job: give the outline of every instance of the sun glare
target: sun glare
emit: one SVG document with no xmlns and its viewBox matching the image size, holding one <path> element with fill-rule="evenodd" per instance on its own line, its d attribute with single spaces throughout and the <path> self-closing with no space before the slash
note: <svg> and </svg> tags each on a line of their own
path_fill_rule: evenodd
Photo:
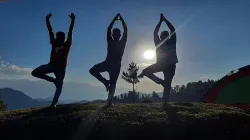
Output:
<svg viewBox="0 0 250 140">
<path fill-rule="evenodd" d="M 148 60 L 152 60 L 155 56 L 154 51 L 150 50 L 148 50 L 144 52 L 144 58 Z"/>
</svg>

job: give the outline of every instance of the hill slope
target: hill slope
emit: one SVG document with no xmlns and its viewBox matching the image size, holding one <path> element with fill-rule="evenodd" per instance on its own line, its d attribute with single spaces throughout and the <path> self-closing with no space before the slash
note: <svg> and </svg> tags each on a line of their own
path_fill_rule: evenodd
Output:
<svg viewBox="0 0 250 140">
<path fill-rule="evenodd" d="M 36 106 L 42 106 L 47 105 L 50 103 L 48 102 L 35 100 L 23 93 L 23 92 L 9 88 L 4 88 L 0 89 L 0 96 L 5 104 L 7 104 L 8 110 L 13 110 L 23 108 L 28 108 Z"/>
<path fill-rule="evenodd" d="M 6 139 L 21 139 L 30 140 L 34 139 L 38 140 L 53 139 L 67 140 L 88 139 L 131 139 L 140 139 L 144 140 L 155 139 L 166 139 L 170 140 L 189 139 L 241 139 L 241 140 L 250 138 L 250 113 L 240 109 L 226 107 L 221 105 L 216 105 L 197 103 L 171 103 L 163 107 L 161 104 L 119 105 L 107 108 L 102 105 L 93 104 L 89 105 L 78 104 L 62 105 L 55 109 L 50 109 L 45 107 L 33 109 L 27 109 L 15 111 L 9 111 L 0 113 L 0 137 Z"/>
<path fill-rule="evenodd" d="M 44 98 L 33 99 L 24 93 L 20 91 L 12 89 L 13 88 L 1 88 L 0 91 L 0 96 L 5 105 L 6 104 L 7 104 L 8 110 L 13 110 L 25 108 L 30 108 L 34 107 L 45 106 L 50 105 L 53 99 L 53 97 Z M 77 102 L 78 101 L 72 100 L 59 100 L 58 104 L 65 104 Z M 89 101 L 84 100 L 79 103 L 85 103 Z"/>
</svg>

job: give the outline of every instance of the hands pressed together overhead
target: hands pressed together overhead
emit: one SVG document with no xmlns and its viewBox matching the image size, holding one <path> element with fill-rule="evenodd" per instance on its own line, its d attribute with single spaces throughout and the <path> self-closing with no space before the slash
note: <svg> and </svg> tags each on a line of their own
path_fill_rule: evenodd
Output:
<svg viewBox="0 0 250 140">
<path fill-rule="evenodd" d="M 123 21 L 123 19 L 121 15 L 120 14 L 119 12 L 115 17 L 114 19 L 117 20 Z"/>
<path fill-rule="evenodd" d="M 161 22 L 166 21 L 166 19 L 162 13 L 160 15 L 160 20 Z"/>
</svg>

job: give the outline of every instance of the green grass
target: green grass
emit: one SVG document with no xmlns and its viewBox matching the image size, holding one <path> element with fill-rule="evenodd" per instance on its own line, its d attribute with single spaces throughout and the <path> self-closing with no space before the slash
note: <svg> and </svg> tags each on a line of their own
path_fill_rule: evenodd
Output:
<svg viewBox="0 0 250 140">
<path fill-rule="evenodd" d="M 165 106 L 161 104 L 122 104 L 107 108 L 102 104 L 94 104 L 88 105 L 72 104 L 59 106 L 55 109 L 50 109 L 45 107 L 12 111 L 0 112 L 0 139 L 8 139 L 13 140 L 17 139 L 34 140 L 47 140 L 51 139 L 58 140 L 91 139 L 132 139 L 142 139 L 146 140 L 151 139 L 166 139 L 170 140 L 183 139 L 244 139 L 250 139 L 250 113 L 244 110 L 220 105 L 197 103 L 171 103 Z"/>
</svg>

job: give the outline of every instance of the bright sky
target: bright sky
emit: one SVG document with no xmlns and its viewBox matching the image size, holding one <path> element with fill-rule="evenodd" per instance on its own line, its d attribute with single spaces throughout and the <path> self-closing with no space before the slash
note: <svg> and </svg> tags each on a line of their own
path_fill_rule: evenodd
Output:
<svg viewBox="0 0 250 140">
<path fill-rule="evenodd" d="M 160 18 L 161 11 L 169 21 L 178 29 L 177 34 L 177 53 L 179 61 L 174 79 L 172 85 L 180 84 L 184 84 L 190 81 L 205 80 L 208 78 L 220 78 L 232 70 L 249 64 L 250 60 L 250 41 L 249 36 L 250 26 L 250 1 L 246 0 L 220 0 L 220 2 L 213 0 L 193 0 L 184 2 L 181 0 L 108 0 L 100 0 L 96 1 L 90 0 L 62 0 L 58 1 L 46 0 L 9 0 L 9 2 L 0 3 L 0 14 L 1 20 L 0 25 L 0 44 L 1 66 L 1 78 L 30 78 L 28 74 L 30 70 L 42 64 L 48 63 L 51 49 L 47 30 L 45 24 L 45 15 L 52 12 L 51 24 L 55 32 L 61 30 L 67 32 L 70 21 L 68 15 L 73 11 L 76 15 L 76 21 L 73 39 L 73 45 L 69 57 L 66 81 L 82 82 L 100 85 L 99 82 L 90 75 L 88 71 L 95 64 L 104 60 L 106 56 L 106 31 L 109 24 L 115 15 L 120 12 L 127 24 L 129 29 L 128 40 L 122 63 L 124 70 L 132 60 L 139 64 L 141 69 L 151 62 L 143 57 L 144 51 L 150 49 L 154 50 L 153 37 L 153 31 Z M 149 92 L 162 90 L 163 89 L 146 78 L 136 87 L 140 91 L 144 91 Z M 131 88 L 131 86 L 123 81 L 120 76 L 117 85 Z M 163 24 L 161 30 L 168 27 Z M 122 27 L 119 22 L 115 27 Z"/>
</svg>

